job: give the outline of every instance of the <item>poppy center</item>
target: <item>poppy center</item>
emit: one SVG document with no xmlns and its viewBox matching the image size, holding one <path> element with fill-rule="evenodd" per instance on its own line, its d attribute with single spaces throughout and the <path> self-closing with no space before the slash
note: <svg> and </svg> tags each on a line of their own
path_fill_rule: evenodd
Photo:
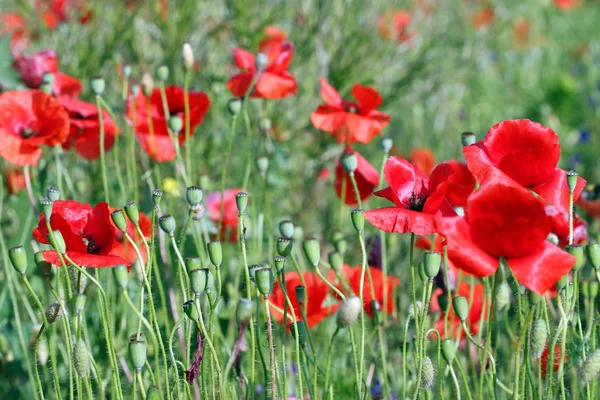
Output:
<svg viewBox="0 0 600 400">
<path fill-rule="evenodd" d="M 421 194 L 417 194 L 413 192 L 407 202 L 407 207 L 408 209 L 413 211 L 422 212 L 424 207 L 425 201 L 426 201 L 428 196 L 422 193 Z"/>
<path fill-rule="evenodd" d="M 359 109 L 356 105 L 352 104 L 346 104 L 345 106 L 344 104 L 344 109 L 346 112 L 355 114 L 359 113 L 360 110 Z"/>
<path fill-rule="evenodd" d="M 86 246 L 88 255 L 89 254 L 95 254 L 99 253 L 101 249 L 95 242 L 94 238 L 90 236 L 91 237 L 83 238 L 83 240 Z"/>
<path fill-rule="evenodd" d="M 35 135 L 35 131 L 31 128 L 29 127 L 25 127 L 21 129 L 19 133 L 19 136 L 24 139 L 30 138 Z"/>
</svg>

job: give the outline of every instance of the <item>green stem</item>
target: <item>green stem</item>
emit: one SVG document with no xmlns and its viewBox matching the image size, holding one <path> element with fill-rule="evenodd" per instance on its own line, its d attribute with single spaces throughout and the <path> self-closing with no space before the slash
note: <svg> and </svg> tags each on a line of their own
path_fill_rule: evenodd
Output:
<svg viewBox="0 0 600 400">
<path fill-rule="evenodd" d="M 226 152 L 221 172 L 220 183 L 220 208 L 218 228 L 217 235 L 217 241 L 221 240 L 222 229 L 223 225 L 225 203 L 224 198 L 225 186 L 225 182 L 229 160 L 231 158 L 231 154 L 235 137 L 235 133 L 237 122 L 237 115 L 233 115 L 228 136 L 227 152 Z"/>
<path fill-rule="evenodd" d="M 331 360 L 332 352 L 335 341 L 335 339 L 341 328 L 337 327 L 332 336 L 328 347 L 327 355 L 325 379 L 325 383 L 323 389 L 325 393 L 328 390 L 329 386 L 329 377 L 331 364 Z"/>
<path fill-rule="evenodd" d="M 96 102 L 98 113 L 100 136 L 99 142 L 100 150 L 100 158 L 102 178 L 104 194 L 104 196 L 106 203 L 110 204 L 110 194 L 108 186 L 108 181 L 106 169 L 105 150 L 105 134 L 103 116 L 102 108 L 101 103 L 100 96 L 96 96 Z"/>
</svg>

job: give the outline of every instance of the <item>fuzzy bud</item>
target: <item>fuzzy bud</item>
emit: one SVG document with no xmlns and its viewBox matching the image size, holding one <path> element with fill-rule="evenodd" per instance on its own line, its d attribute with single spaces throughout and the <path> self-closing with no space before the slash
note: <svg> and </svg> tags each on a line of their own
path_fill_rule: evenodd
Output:
<svg viewBox="0 0 600 400">
<path fill-rule="evenodd" d="M 255 61 L 255 66 L 257 70 L 263 70 L 267 67 L 268 63 L 268 58 L 266 54 L 262 53 L 258 53 L 256 56 Z"/>
<path fill-rule="evenodd" d="M 354 324 L 358 319 L 362 310 L 361 302 L 359 298 L 355 296 L 353 296 L 346 299 L 340 306 L 336 314 L 336 322 L 338 327 L 342 328 L 347 327 Z"/>
<path fill-rule="evenodd" d="M 267 298 L 270 294 L 273 288 L 273 273 L 271 268 L 262 268 L 255 271 L 255 279 L 258 289 L 261 294 Z"/>
<path fill-rule="evenodd" d="M 350 175 L 353 175 L 354 173 L 357 168 L 357 158 L 354 152 L 347 152 L 342 155 L 341 160 L 340 160 L 343 167 Z"/>
<path fill-rule="evenodd" d="M 144 73 L 141 80 L 141 85 L 142 93 L 148 98 L 150 98 L 154 89 L 154 82 L 151 75 L 148 73 Z"/>
<path fill-rule="evenodd" d="M 183 122 L 182 118 L 176 115 L 170 117 L 168 123 L 169 129 L 177 136 L 181 131 L 183 127 Z"/>
<path fill-rule="evenodd" d="M 543 319 L 538 319 L 533 322 L 530 335 L 529 351 L 533 359 L 537 359 L 540 358 L 546 345 L 547 337 L 548 336 L 547 327 Z"/>
<path fill-rule="evenodd" d="M 127 225 L 124 213 L 121 209 L 117 209 L 110 214 L 112 221 L 114 224 L 120 231 L 125 232 L 127 228 Z"/>
<path fill-rule="evenodd" d="M 87 302 L 87 297 L 84 293 L 80 293 L 76 295 L 74 303 L 74 313 L 75 315 L 79 315 L 84 310 L 86 302 Z"/>
<path fill-rule="evenodd" d="M 452 301 L 453 309 L 455 313 L 459 318 L 461 321 L 465 321 L 468 317 L 469 307 L 467 298 L 464 296 L 457 296 L 452 299 Z"/>
<path fill-rule="evenodd" d="M 126 289 L 128 285 L 128 274 L 127 267 L 124 265 L 117 265 L 116 267 L 112 268 L 113 274 L 117 282 L 121 289 Z"/>
<path fill-rule="evenodd" d="M 139 224 L 139 211 L 135 202 L 128 202 L 124 207 L 125 214 L 126 214 L 128 218 L 133 224 L 136 228 Z"/>
<path fill-rule="evenodd" d="M 90 88 L 92 92 L 95 96 L 101 96 L 105 89 L 105 82 L 103 78 L 99 77 L 93 77 L 90 81 Z"/>
<path fill-rule="evenodd" d="M 281 256 L 275 256 L 274 259 L 275 269 L 276 267 L 277 272 L 282 273 L 283 273 L 285 265 L 285 257 Z"/>
<path fill-rule="evenodd" d="M 568 245 L 565 249 L 567 252 L 576 258 L 576 261 L 573 267 L 573 271 L 577 271 L 582 268 L 585 264 L 585 256 L 583 247 L 580 245 Z"/>
<path fill-rule="evenodd" d="M 391 137 L 383 137 L 380 141 L 380 145 L 386 154 L 389 153 L 393 146 L 393 141 Z"/>
<path fill-rule="evenodd" d="M 600 373 L 600 350 L 596 350 L 588 355 L 586 359 L 583 363 L 580 368 L 579 377 L 584 387 L 588 385 L 592 381 L 596 379 Z"/>
<path fill-rule="evenodd" d="M 284 237 L 279 237 L 276 244 L 277 252 L 280 256 L 287 257 L 291 253 L 293 246 L 293 242 L 290 238 Z"/>
<path fill-rule="evenodd" d="M 424 254 L 424 271 L 428 278 L 432 279 L 437 276 L 440 270 L 441 264 L 441 256 L 439 252 L 431 251 L 426 251 Z"/>
<path fill-rule="evenodd" d="M 253 301 L 245 298 L 241 298 L 236 307 L 236 319 L 238 324 L 240 325 L 248 323 L 252 317 L 255 311 L 256 305 Z"/>
<path fill-rule="evenodd" d="M 420 388 L 424 390 L 431 388 L 435 381 L 436 370 L 433 363 L 429 357 L 427 356 L 422 358 L 422 364 L 421 375 Z"/>
<path fill-rule="evenodd" d="M 312 266 L 317 267 L 320 261 L 320 245 L 317 239 L 308 239 L 303 242 L 303 247 L 305 255 L 307 259 Z"/>
<path fill-rule="evenodd" d="M 448 364 L 452 363 L 456 353 L 456 347 L 454 342 L 450 339 L 446 339 L 441 342 L 441 347 L 442 355 L 445 360 Z"/>
<path fill-rule="evenodd" d="M 57 301 L 55 301 L 55 302 L 49 305 L 45 312 L 46 320 L 47 320 L 49 324 L 53 324 L 55 322 L 61 317 L 63 312 L 61 304 Z"/>
<path fill-rule="evenodd" d="M 343 258 L 341 254 L 337 252 L 331 252 L 328 257 L 329 261 L 329 263 L 332 269 L 337 272 L 340 271 L 343 265 Z"/>
<path fill-rule="evenodd" d="M 197 186 L 191 186 L 187 188 L 186 195 L 186 199 L 191 208 L 200 204 L 203 198 L 203 192 L 201 188 Z"/>
<path fill-rule="evenodd" d="M 82 378 L 87 378 L 89 374 L 90 366 L 90 362 L 88 350 L 86 345 L 83 340 L 78 340 L 75 344 L 73 350 L 73 365 L 78 375 Z"/>
<path fill-rule="evenodd" d="M 209 257 L 211 262 L 214 266 L 218 268 L 221 266 L 223 259 L 221 242 L 217 241 L 207 243 Z"/>
<path fill-rule="evenodd" d="M 158 206 L 164 195 L 164 193 L 163 191 L 159 189 L 155 189 L 152 193 L 152 200 L 153 204 L 155 207 Z"/>
<path fill-rule="evenodd" d="M 577 183 L 579 175 L 576 171 L 572 170 L 566 172 L 567 178 L 567 185 L 569 189 L 570 193 L 573 193 L 577 185 Z"/>
<path fill-rule="evenodd" d="M 364 214 L 362 209 L 355 209 L 351 211 L 351 219 L 354 227 L 357 232 L 362 232 L 364 228 Z"/>
<path fill-rule="evenodd" d="M 182 57 L 184 69 L 188 72 L 192 70 L 194 63 L 194 56 L 193 51 L 189 43 L 184 43 L 184 44 L 182 48 Z"/>
<path fill-rule="evenodd" d="M 600 268 L 600 244 L 596 243 L 589 243 L 586 247 L 586 253 L 587 259 L 590 264 L 592 268 L 596 269 Z"/>
<path fill-rule="evenodd" d="M 169 70 L 168 66 L 164 65 L 160 65 L 157 67 L 156 74 L 157 76 L 160 81 L 163 82 L 167 81 L 169 76 Z"/>
<path fill-rule="evenodd" d="M 235 117 L 241 112 L 242 106 L 242 101 L 237 98 L 233 98 L 235 99 L 230 99 L 227 104 L 227 106 L 228 110 L 231 115 L 231 116 Z"/>
<path fill-rule="evenodd" d="M 55 201 L 60 199 L 60 193 L 59 189 L 53 186 L 51 186 L 47 188 L 46 193 L 46 197 L 51 201 Z"/>
<path fill-rule="evenodd" d="M 472 132 L 466 131 L 468 132 L 463 132 L 461 135 L 461 142 L 463 146 L 468 146 L 474 144 L 476 141 L 476 137 L 474 133 Z"/>
<path fill-rule="evenodd" d="M 245 192 L 239 192 L 235 194 L 236 205 L 240 214 L 244 213 L 247 207 L 248 203 L 248 194 Z"/>
<path fill-rule="evenodd" d="M 73 266 L 68 267 L 68 272 L 71 285 L 73 292 L 80 293 L 84 292 L 88 282 L 88 278 Z"/>
<path fill-rule="evenodd" d="M 294 225 L 292 221 L 288 220 L 284 220 L 279 223 L 279 231 L 282 236 L 288 238 L 292 238 L 292 237 L 294 233 Z"/>
<path fill-rule="evenodd" d="M 169 214 L 164 214 L 166 215 L 162 215 L 159 219 L 159 225 L 162 230 L 170 236 L 173 236 L 176 226 L 176 224 L 175 220 L 173 216 Z"/>
<path fill-rule="evenodd" d="M 9 258 L 14 269 L 21 274 L 24 275 L 27 269 L 27 260 L 25 248 L 22 246 L 17 246 L 9 249 Z"/>
</svg>

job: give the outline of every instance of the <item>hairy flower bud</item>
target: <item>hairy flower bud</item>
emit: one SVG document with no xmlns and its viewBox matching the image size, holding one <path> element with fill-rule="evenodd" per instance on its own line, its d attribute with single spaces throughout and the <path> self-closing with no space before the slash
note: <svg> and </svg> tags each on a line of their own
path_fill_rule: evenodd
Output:
<svg viewBox="0 0 600 400">
<path fill-rule="evenodd" d="M 336 316 L 336 320 L 338 327 L 342 328 L 347 327 L 354 324 L 358 319 L 362 310 L 361 302 L 359 298 L 355 296 L 353 296 L 346 299 L 340 306 L 337 311 Z"/>
<path fill-rule="evenodd" d="M 207 245 L 209 257 L 211 262 L 214 266 L 218 268 L 221 266 L 223 259 L 222 249 L 221 242 L 217 241 L 212 241 L 214 242 L 209 242 Z"/>
<path fill-rule="evenodd" d="M 356 231 L 360 233 L 364 230 L 364 214 L 362 209 L 355 209 L 351 211 L 351 219 L 354 227 Z"/>
<path fill-rule="evenodd" d="M 189 271 L 189 275 L 191 290 L 196 296 L 200 296 L 206 289 L 208 285 L 210 272 L 209 268 L 197 268 Z"/>
<path fill-rule="evenodd" d="M 583 386 L 587 386 L 590 382 L 596 379 L 600 373 L 600 349 L 597 349 L 587 356 L 586 360 L 583 363 L 580 368 L 579 377 Z"/>
<path fill-rule="evenodd" d="M 533 322 L 530 335 L 529 351 L 533 359 L 537 359 L 540 358 L 546 345 L 547 337 L 548 334 L 546 325 L 544 319 L 538 319 Z"/>
<path fill-rule="evenodd" d="M 63 312 L 61 304 L 57 301 L 55 301 L 55 302 L 49 305 L 45 312 L 46 320 L 47 320 L 49 324 L 53 324 L 55 322 L 61 317 Z"/>
<path fill-rule="evenodd" d="M 9 249 L 9 258 L 14 269 L 21 274 L 24 275 L 27 269 L 27 258 L 25 248 L 22 246 L 17 246 Z"/>
<path fill-rule="evenodd" d="M 461 321 L 465 321 L 467 319 L 469 310 L 469 306 L 467 298 L 464 296 L 457 296 L 452 299 L 453 309 L 455 313 L 459 318 Z"/>
<path fill-rule="evenodd" d="M 142 336 L 138 337 L 137 333 L 131 336 L 129 344 L 128 349 L 130 360 L 135 370 L 138 372 L 144 367 L 147 357 L 147 344 L 145 340 Z"/>
<path fill-rule="evenodd" d="M 437 276 L 440 270 L 441 264 L 441 256 L 439 252 L 431 251 L 426 251 L 424 254 L 424 271 L 428 278 L 432 279 Z"/>
<path fill-rule="evenodd" d="M 436 370 L 434 364 L 428 356 L 424 356 L 422 359 L 421 375 L 420 388 L 424 390 L 429 389 L 434 384 L 435 380 Z"/>
<path fill-rule="evenodd" d="M 75 370 L 79 376 L 83 378 L 87 378 L 89 374 L 90 366 L 90 362 L 88 350 L 86 345 L 83 340 L 78 340 L 75 344 L 73 350 L 73 365 Z"/>
<path fill-rule="evenodd" d="M 127 225 L 123 211 L 121 209 L 117 209 L 110 214 L 112 221 L 114 224 L 120 231 L 125 232 L 127 228 Z"/>
<path fill-rule="evenodd" d="M 456 347 L 454 342 L 450 339 L 446 339 L 441 342 L 441 347 L 442 355 L 447 363 L 450 364 L 452 363 L 456 353 Z"/>
</svg>

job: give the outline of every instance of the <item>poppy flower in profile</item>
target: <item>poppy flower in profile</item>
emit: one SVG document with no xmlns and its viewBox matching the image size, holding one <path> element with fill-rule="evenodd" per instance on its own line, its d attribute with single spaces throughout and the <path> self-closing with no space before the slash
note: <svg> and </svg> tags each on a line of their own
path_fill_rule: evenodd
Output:
<svg viewBox="0 0 600 400">
<path fill-rule="evenodd" d="M 454 160 L 448 160 L 447 163 L 452 167 L 454 174 L 449 179 L 446 197 L 450 204 L 454 207 L 464 207 L 468 197 L 475 189 L 476 183 L 475 179 L 465 163 Z"/>
<path fill-rule="evenodd" d="M 50 225 L 53 230 L 61 232 L 66 246 L 66 254 L 79 266 L 95 268 L 108 267 L 119 265 L 130 265 L 124 258 L 111 254 L 116 234 L 116 230 L 110 219 L 110 212 L 107 203 L 101 202 L 93 208 L 89 205 L 80 203 L 70 200 L 58 200 L 53 202 L 52 212 L 50 220 Z M 40 243 L 49 244 L 47 237 L 48 233 L 45 216 L 41 213 L 38 225 L 33 231 L 34 238 Z M 62 265 L 57 253 L 53 250 L 42 251 L 45 261 L 58 266 Z"/>
<path fill-rule="evenodd" d="M 29 91 L 11 91 L 0 94 L 0 155 L 12 164 L 36 166 L 42 153 L 41 145 L 50 146 L 60 144 L 66 140 L 69 132 L 69 126 L 68 115 L 61 105 L 51 96 L 39 90 Z"/>
<path fill-rule="evenodd" d="M 448 186 L 449 179 L 452 175 L 453 171 L 449 164 L 442 163 L 436 167 L 429 178 L 416 166 L 403 159 L 396 157 L 390 157 L 386 162 L 384 168 L 384 176 L 389 186 L 375 193 L 376 196 L 385 198 L 395 204 L 395 206 L 365 211 L 364 215 L 366 220 L 379 229 L 387 232 L 406 233 L 411 232 L 417 235 L 427 235 L 434 232 L 434 215 L 452 216 L 456 214 L 445 197 Z"/>
<path fill-rule="evenodd" d="M 565 171 L 557 167 L 560 156 L 560 145 L 558 135 L 551 129 L 527 119 L 507 120 L 499 123 L 491 128 L 484 139 L 472 145 L 464 147 L 463 151 L 469 168 L 478 182 L 483 186 L 489 181 L 497 180 L 520 185 L 538 194 L 549 203 L 555 206 L 558 211 L 564 213 L 569 213 L 569 192 Z M 573 199 L 577 200 L 585 185 L 585 180 L 578 178 Z"/>
<path fill-rule="evenodd" d="M 547 205 L 545 208 L 547 217 L 549 217 L 551 225 L 551 232 L 557 236 L 559 240 L 559 247 L 566 247 L 569 243 L 569 215 L 557 211 L 556 208 L 551 205 Z M 588 240 L 587 223 L 585 220 L 581 219 L 579 215 L 575 214 L 573 216 L 573 245 L 579 245 L 584 243 Z"/>
<path fill-rule="evenodd" d="M 160 89 L 156 88 L 148 100 L 140 90 L 136 98 L 136 117 L 135 126 L 136 138 L 146 153 L 153 159 L 160 163 L 172 160 L 176 155 L 175 147 L 168 131 L 168 122 L 164 112 Z M 170 116 L 179 116 L 184 121 L 184 125 L 178 137 L 179 145 L 183 146 L 186 140 L 185 129 L 185 119 L 184 92 L 183 88 L 176 86 L 167 86 L 165 90 Z M 200 91 L 189 91 L 190 119 L 190 135 L 195 134 L 195 129 L 202 121 L 210 106 L 210 101 L 207 95 Z M 131 98 L 127 106 L 127 117 L 132 121 L 133 113 Z M 149 113 L 152 121 L 152 131 L 150 128 Z"/>
<path fill-rule="evenodd" d="M 25 21 L 22 16 L 16 13 L 0 13 L 0 36 L 10 35 L 10 44 L 12 49 L 19 49 L 25 47 L 28 42 Z"/>
<path fill-rule="evenodd" d="M 22 190 L 26 188 L 26 178 L 23 169 L 9 166 L 5 168 L 5 179 L 8 190 L 10 195 L 16 194 Z"/>
<path fill-rule="evenodd" d="M 321 280 L 315 272 L 303 272 L 302 275 L 306 284 L 305 291 L 308 299 L 306 313 L 306 324 L 310 329 L 319 323 L 325 318 L 334 314 L 339 306 L 339 304 L 325 305 L 323 304 L 327 298 L 330 290 L 326 283 Z M 285 275 L 285 285 L 287 294 L 294 308 L 293 312 L 288 309 L 288 315 L 293 319 L 295 314 L 296 321 L 302 321 L 302 314 L 296 294 L 296 287 L 302 285 L 302 281 L 297 272 L 287 272 Z M 284 310 L 285 296 L 278 282 L 276 281 L 269 299 L 272 304 Z M 284 318 L 283 314 L 273 309 L 272 315 L 278 322 L 282 322 Z M 288 327 L 290 322 L 285 322 Z"/>
<path fill-rule="evenodd" d="M 226 85 L 232 94 L 238 97 L 244 97 L 250 86 L 256 74 L 258 74 L 250 97 L 254 98 L 277 99 L 295 95 L 297 92 L 297 84 L 295 78 L 288 70 L 295 49 L 290 41 L 274 39 L 267 41 L 262 43 L 261 50 L 267 57 L 268 61 L 267 65 L 264 70 L 258 71 L 255 64 L 256 60 L 255 56 L 251 53 L 245 50 L 238 48 L 234 48 L 233 53 L 235 66 L 240 69 L 240 72 L 229 80 Z"/>
<path fill-rule="evenodd" d="M 126 260 L 132 265 L 137 259 L 137 253 L 133 247 L 122 232 L 116 229 L 116 232 L 111 253 L 113 255 L 118 256 Z M 143 241 L 133 223 L 127 218 L 126 227 L 127 232 L 139 248 L 143 262 L 147 263 L 147 253 Z M 139 226 L 142 233 L 146 239 L 151 239 L 151 220 L 146 214 L 139 212 Z M 110 209 L 111 212 L 116 209 Z"/>
<path fill-rule="evenodd" d="M 320 78 L 321 88 L 321 96 L 326 104 L 320 105 L 311 115 L 311 122 L 316 128 L 329 133 L 340 143 L 351 144 L 357 142 L 368 143 L 376 136 L 380 134 L 382 129 L 390 122 L 390 116 L 376 110 L 382 103 L 382 99 L 379 93 L 374 88 L 355 84 L 351 91 L 356 101 L 344 101 L 339 94 L 324 78 Z"/>
<path fill-rule="evenodd" d="M 84 158 L 91 160 L 97 159 L 100 155 L 100 132 L 98 112 L 97 106 L 94 104 L 66 97 L 61 97 L 57 99 L 63 106 L 69 115 L 70 127 L 70 132 L 67 140 L 62 145 L 63 149 L 67 150 L 74 146 L 77 153 Z M 104 135 L 104 149 L 109 150 L 114 144 L 117 128 L 107 112 L 103 110 Z"/>
<path fill-rule="evenodd" d="M 357 163 L 357 168 L 354 173 L 361 201 L 365 200 L 371 196 L 379 181 L 379 173 L 375 168 L 354 149 L 347 147 L 346 153 L 351 152 L 356 155 Z M 335 173 L 335 190 L 338 197 L 344 199 L 344 203 L 352 206 L 357 204 L 356 195 L 354 191 L 353 186 L 347 171 L 341 165 L 341 157 L 336 166 Z M 342 190 L 345 184 L 345 192 L 342 197 Z"/>
<path fill-rule="evenodd" d="M 482 187 L 471 195 L 467 201 L 464 217 L 436 217 L 435 224 L 438 232 L 446 238 L 449 259 L 458 267 L 478 277 L 491 276 L 499 266 L 500 258 L 504 258 L 519 282 L 535 293 L 542 295 L 548 290 L 573 267 L 576 258 L 545 240 L 551 230 L 551 223 L 542 202 L 528 191 L 518 186 L 492 182 Z"/>
<path fill-rule="evenodd" d="M 238 213 L 235 194 L 242 192 L 242 189 L 236 188 L 224 190 L 224 215 L 222 221 L 221 237 L 234 243 L 237 241 Z M 206 207 L 210 220 L 218 227 L 221 214 L 221 191 L 217 191 L 208 194 L 205 201 Z"/>
<path fill-rule="evenodd" d="M 474 292 L 467 317 L 465 321 L 471 334 L 477 334 L 479 331 L 479 321 L 486 315 L 482 315 L 484 298 L 485 297 L 483 284 L 478 283 L 473 286 L 466 282 L 461 282 L 458 289 L 458 296 L 463 296 L 470 300 L 471 296 L 471 291 Z M 447 292 L 444 292 L 441 288 L 437 288 L 432 294 L 431 305 L 431 312 L 441 312 L 440 317 L 436 323 L 436 328 L 442 337 L 448 339 L 455 339 L 459 333 L 462 340 L 465 336 L 464 332 L 462 331 L 460 318 L 455 314 L 452 306 L 449 307 L 448 323 L 449 323 L 450 332 L 445 332 L 445 315 L 439 304 L 439 296 L 447 296 Z"/>
<path fill-rule="evenodd" d="M 378 18 L 378 29 L 379 35 L 385 38 L 394 40 L 398 43 L 403 43 L 411 39 L 415 35 L 407 31 L 412 19 L 411 13 L 405 10 L 398 10 L 396 11 L 389 11 Z"/>
<path fill-rule="evenodd" d="M 384 283 L 383 272 L 379 269 L 369 265 L 369 269 L 373 282 L 373 287 L 375 295 L 375 299 L 381 307 L 381 311 L 390 314 L 394 311 L 395 306 L 394 301 L 394 291 L 401 284 L 397 276 L 387 276 Z M 342 270 L 348 279 L 348 282 L 352 291 L 356 296 L 360 296 L 360 290 L 362 266 L 351 267 L 345 264 Z M 371 303 L 373 299 L 371 295 L 370 283 L 366 271 L 365 273 L 363 287 L 363 295 L 364 309 L 367 314 L 372 317 L 373 313 Z M 387 293 L 386 309 L 383 309 L 384 305 L 384 287 L 386 287 Z"/>
</svg>

